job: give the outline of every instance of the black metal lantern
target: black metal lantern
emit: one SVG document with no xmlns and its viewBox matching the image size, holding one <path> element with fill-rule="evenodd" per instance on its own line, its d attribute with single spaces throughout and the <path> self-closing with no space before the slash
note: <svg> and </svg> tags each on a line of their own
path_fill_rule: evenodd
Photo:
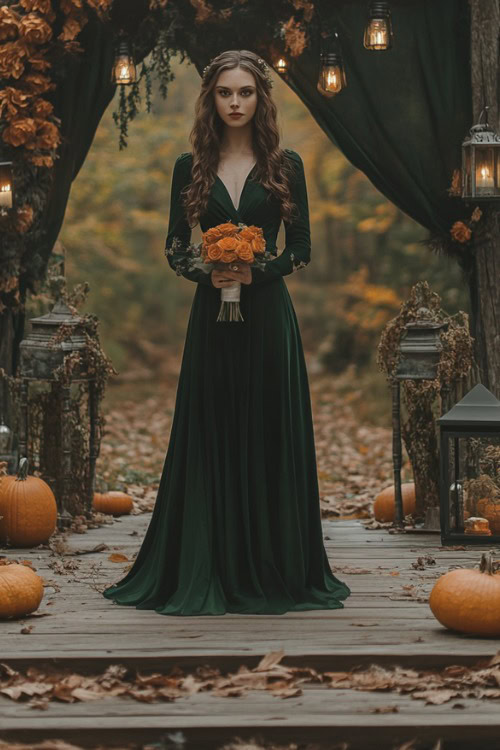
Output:
<svg viewBox="0 0 500 750">
<path fill-rule="evenodd" d="M 119 41 L 112 70 L 112 81 L 118 85 L 127 85 L 136 81 L 136 68 L 129 41 L 126 37 L 121 37 Z"/>
<path fill-rule="evenodd" d="M 393 34 L 390 8 L 389 3 L 384 1 L 376 2 L 375 1 L 370 3 L 368 14 L 368 22 L 365 29 L 364 36 L 364 47 L 369 50 L 387 50 L 392 48 L 393 40 Z"/>
<path fill-rule="evenodd" d="M 95 377 L 89 373 L 86 358 L 87 341 L 82 328 L 82 318 L 73 314 L 62 299 L 58 299 L 50 312 L 42 316 L 30 319 L 32 330 L 20 344 L 20 422 L 19 455 L 30 459 L 30 465 L 41 470 L 43 479 L 48 482 L 55 495 L 58 507 L 58 528 L 66 528 L 73 518 L 69 511 L 75 496 L 83 497 L 85 513 L 90 516 L 93 501 L 96 459 L 98 454 L 97 429 L 99 418 Z M 40 451 L 27 456 L 33 442 L 29 433 L 29 385 L 48 381 L 60 402 L 54 432 L 58 434 L 44 435 L 44 439 L 51 440 L 50 447 L 40 444 Z M 75 486 L 71 463 L 73 437 L 70 423 L 71 401 L 71 386 L 74 382 L 88 385 L 88 416 L 89 420 L 88 457 L 83 486 Z M 63 381 L 58 390 L 54 370 L 65 362 L 66 355 L 80 354 L 79 361 L 72 371 L 69 382 Z M 51 340 L 63 324 L 71 327 L 72 333 L 53 347 Z M 38 466 L 41 451 L 44 456 L 43 466 Z"/>
<path fill-rule="evenodd" d="M 328 36 L 326 40 L 322 39 L 322 50 L 320 54 L 320 68 L 317 89 L 323 96 L 329 97 L 333 97 L 346 87 L 347 83 L 340 45 L 337 32 L 333 32 L 333 37 Z"/>
<path fill-rule="evenodd" d="M 13 184 L 12 161 L 0 162 L 0 211 L 12 208 L 13 204 Z"/>
<path fill-rule="evenodd" d="M 449 411 L 438 420 L 440 431 L 440 501 L 441 535 L 443 544 L 466 543 L 500 543 L 500 402 L 483 384 L 478 384 Z"/>
<path fill-rule="evenodd" d="M 440 331 L 448 326 L 448 321 L 434 322 L 427 317 L 423 317 L 416 321 L 406 324 L 404 334 L 399 345 L 400 356 L 398 366 L 395 372 L 392 387 L 393 448 L 394 483 L 395 491 L 395 526 L 403 527 L 403 505 L 401 485 L 402 451 L 400 409 L 400 380 L 434 380 L 437 375 L 437 369 L 442 349 L 440 338 Z M 424 307 L 422 313 L 426 312 Z"/>
<path fill-rule="evenodd" d="M 471 127 L 469 135 L 462 143 L 462 198 L 480 201 L 498 200 L 500 196 L 500 137 L 491 127 L 488 123 L 488 106 L 486 106 L 480 115 L 478 124 Z M 480 123 L 483 113 L 485 117 L 485 123 Z"/>
</svg>

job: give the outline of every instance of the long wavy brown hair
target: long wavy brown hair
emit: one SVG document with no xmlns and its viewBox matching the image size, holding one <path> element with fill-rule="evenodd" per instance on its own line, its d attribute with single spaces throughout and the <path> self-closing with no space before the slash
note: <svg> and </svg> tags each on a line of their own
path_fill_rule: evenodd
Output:
<svg viewBox="0 0 500 750">
<path fill-rule="evenodd" d="M 195 121 L 189 137 L 192 148 L 192 182 L 183 189 L 183 201 L 189 226 L 194 227 L 207 208 L 210 191 L 216 179 L 223 133 L 225 125 L 217 112 L 213 93 L 220 73 L 224 70 L 239 67 L 251 73 L 256 81 L 257 105 L 252 121 L 252 146 L 256 161 L 254 179 L 270 191 L 268 199 L 273 195 L 279 201 L 282 219 L 287 222 L 292 222 L 297 208 L 292 199 L 290 187 L 293 176 L 293 168 L 289 158 L 279 144 L 279 134 L 277 122 L 277 108 L 270 94 L 270 87 L 257 62 L 259 56 L 249 50 L 227 50 L 216 56 L 212 61 L 202 81 L 201 88 L 195 107 Z"/>
</svg>

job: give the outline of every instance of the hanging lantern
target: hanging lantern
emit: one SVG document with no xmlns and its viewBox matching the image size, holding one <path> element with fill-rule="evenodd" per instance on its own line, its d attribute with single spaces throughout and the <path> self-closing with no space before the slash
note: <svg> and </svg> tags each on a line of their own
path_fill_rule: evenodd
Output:
<svg viewBox="0 0 500 750">
<path fill-rule="evenodd" d="M 374 1 L 370 3 L 368 14 L 368 22 L 365 29 L 364 36 L 364 45 L 367 50 L 387 50 L 392 47 L 393 37 L 391 18 L 391 13 L 389 3 L 384 1 L 378 2 Z"/>
<path fill-rule="evenodd" d="M 288 62 L 286 58 L 282 56 L 280 56 L 277 60 L 274 66 L 279 74 L 283 76 L 288 72 Z"/>
<path fill-rule="evenodd" d="M 133 56 L 130 48 L 130 44 L 127 38 L 121 37 L 115 55 L 115 59 L 112 71 L 112 82 L 121 85 L 127 85 L 136 81 L 136 68 Z"/>
<path fill-rule="evenodd" d="M 7 161 L 5 162 L 0 162 L 0 210 L 5 209 L 12 208 L 13 204 L 13 186 L 12 161 Z"/>
<path fill-rule="evenodd" d="M 471 127 L 468 137 L 462 143 L 462 198 L 478 200 L 492 200 L 500 198 L 500 136 L 488 125 L 488 106 L 485 106 L 480 115 L 478 124 Z M 485 123 L 480 123 L 483 113 L 485 117 Z"/>
<path fill-rule="evenodd" d="M 346 87 L 347 83 L 337 32 L 334 32 L 334 37 L 326 42 L 326 48 L 323 49 L 320 56 L 320 71 L 317 86 L 317 90 L 323 95 L 327 97 L 332 97 L 337 94 Z"/>
</svg>

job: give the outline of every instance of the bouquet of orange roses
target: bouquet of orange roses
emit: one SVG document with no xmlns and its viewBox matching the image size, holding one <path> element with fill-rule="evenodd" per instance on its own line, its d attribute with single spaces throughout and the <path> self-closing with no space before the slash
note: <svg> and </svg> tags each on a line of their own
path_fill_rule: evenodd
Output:
<svg viewBox="0 0 500 750">
<path fill-rule="evenodd" d="M 232 264 L 246 263 L 260 266 L 267 254 L 265 252 L 266 243 L 263 234 L 263 230 L 259 227 L 241 223 L 237 225 L 227 222 L 215 226 L 202 233 L 201 258 L 204 264 L 227 263 L 231 269 Z M 221 289 L 221 304 L 217 321 L 226 321 L 237 322 L 243 319 L 240 308 L 240 300 L 241 282 L 235 281 L 232 285 Z"/>
</svg>

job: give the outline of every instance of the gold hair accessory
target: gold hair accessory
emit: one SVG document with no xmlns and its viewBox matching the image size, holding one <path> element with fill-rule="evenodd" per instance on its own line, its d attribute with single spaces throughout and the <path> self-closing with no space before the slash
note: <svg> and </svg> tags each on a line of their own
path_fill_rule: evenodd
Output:
<svg viewBox="0 0 500 750">
<path fill-rule="evenodd" d="M 273 81 L 270 74 L 269 67 L 263 59 L 259 57 L 257 60 L 257 65 L 261 71 L 264 75 L 267 84 L 269 88 L 273 88 Z M 209 75 L 210 69 L 213 63 L 216 58 L 212 58 L 208 65 L 205 66 L 202 72 L 202 79 L 204 83 Z"/>
</svg>

